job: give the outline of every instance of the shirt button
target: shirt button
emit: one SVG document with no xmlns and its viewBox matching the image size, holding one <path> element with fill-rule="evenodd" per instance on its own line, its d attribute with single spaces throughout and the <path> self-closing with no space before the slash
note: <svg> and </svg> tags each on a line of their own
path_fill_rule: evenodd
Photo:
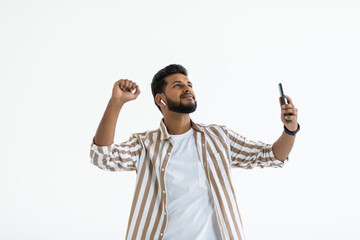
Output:
<svg viewBox="0 0 360 240">
<path fill-rule="evenodd" d="M 203 147 L 205 147 L 205 144 L 202 144 Z"/>
<path fill-rule="evenodd" d="M 166 169 L 162 168 L 161 171 L 164 171 Z"/>
<path fill-rule="evenodd" d="M 164 212 L 164 215 L 166 215 L 166 212 Z"/>
<path fill-rule="evenodd" d="M 163 193 L 165 193 L 165 190 L 163 190 Z"/>
<path fill-rule="evenodd" d="M 166 153 L 169 155 L 170 155 L 170 152 Z"/>
<path fill-rule="evenodd" d="M 163 236 L 163 233 L 160 233 L 161 236 Z"/>
</svg>

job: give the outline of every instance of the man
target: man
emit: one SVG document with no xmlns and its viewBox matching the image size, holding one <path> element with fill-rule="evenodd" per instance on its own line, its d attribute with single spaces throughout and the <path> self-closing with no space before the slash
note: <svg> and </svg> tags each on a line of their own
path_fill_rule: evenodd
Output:
<svg viewBox="0 0 360 240">
<path fill-rule="evenodd" d="M 132 134 L 128 141 L 117 144 L 113 143 L 115 128 L 119 112 L 123 105 L 127 102 L 136 99 L 140 93 L 139 86 L 134 82 L 127 79 L 122 79 L 116 82 L 113 88 L 112 96 L 91 145 L 90 157 L 93 164 L 104 170 L 117 171 L 128 171 L 135 170 L 137 174 L 136 186 L 127 228 L 126 239 L 208 240 L 223 239 L 245 239 L 240 216 L 230 175 L 230 167 L 252 168 L 257 167 L 282 167 L 288 160 L 288 156 L 295 140 L 295 133 L 300 129 L 297 120 L 297 110 L 294 106 L 291 99 L 287 96 L 289 104 L 281 105 L 281 119 L 284 124 L 285 130 L 277 141 L 273 145 L 249 140 L 222 125 L 211 125 L 199 124 L 192 121 L 189 114 L 195 111 L 197 106 L 196 96 L 191 82 L 188 78 L 186 69 L 182 65 L 171 64 L 155 74 L 151 85 L 155 103 L 163 115 L 159 128 L 155 130 Z M 291 116 L 283 116 L 287 112 Z M 292 120 L 288 124 L 285 120 Z"/>
</svg>

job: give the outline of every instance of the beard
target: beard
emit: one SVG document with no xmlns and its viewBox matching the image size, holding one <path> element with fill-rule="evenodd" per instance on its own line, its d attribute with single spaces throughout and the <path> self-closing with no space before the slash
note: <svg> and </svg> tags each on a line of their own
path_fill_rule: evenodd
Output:
<svg viewBox="0 0 360 240">
<path fill-rule="evenodd" d="M 183 104 L 181 101 L 178 103 L 169 99 L 165 96 L 167 103 L 167 104 L 169 111 L 171 111 L 179 113 L 191 113 L 195 111 L 197 107 L 197 102 L 198 101 L 194 100 L 195 103 L 190 102 L 187 104 Z"/>
</svg>

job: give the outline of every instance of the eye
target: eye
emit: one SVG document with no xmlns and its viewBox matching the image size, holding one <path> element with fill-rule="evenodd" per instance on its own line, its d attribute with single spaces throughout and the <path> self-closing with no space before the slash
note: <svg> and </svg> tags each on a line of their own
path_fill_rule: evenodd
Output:
<svg viewBox="0 0 360 240">
<path fill-rule="evenodd" d="M 181 84 L 176 84 L 173 86 L 181 86 Z M 192 85 L 190 83 L 189 87 L 192 88 Z"/>
</svg>

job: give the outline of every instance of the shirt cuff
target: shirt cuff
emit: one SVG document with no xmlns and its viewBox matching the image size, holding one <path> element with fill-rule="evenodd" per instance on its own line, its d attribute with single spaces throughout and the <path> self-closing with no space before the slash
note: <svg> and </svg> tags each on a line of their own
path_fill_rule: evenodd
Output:
<svg viewBox="0 0 360 240">
<path fill-rule="evenodd" d="M 286 159 L 282 160 L 277 159 L 275 156 L 273 152 L 273 148 L 271 147 L 274 145 L 271 145 L 270 157 L 276 168 L 277 167 L 283 167 L 289 160 L 289 156 L 286 157 Z"/>
<path fill-rule="evenodd" d="M 102 154 L 106 154 L 110 153 L 112 148 L 114 144 L 113 142 L 111 145 L 105 146 L 100 146 L 96 144 L 94 140 L 95 138 L 94 136 L 91 144 L 91 149 L 97 152 Z"/>
</svg>

